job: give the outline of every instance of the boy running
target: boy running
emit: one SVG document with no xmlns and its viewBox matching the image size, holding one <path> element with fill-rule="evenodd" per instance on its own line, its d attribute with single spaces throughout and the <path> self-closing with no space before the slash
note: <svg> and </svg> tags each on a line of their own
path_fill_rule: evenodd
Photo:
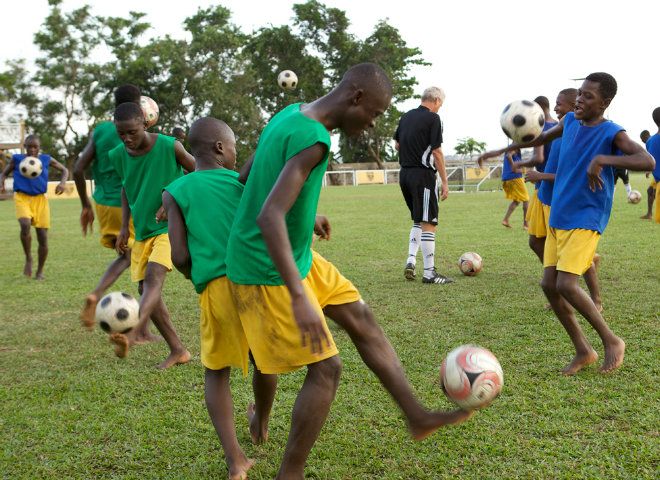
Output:
<svg viewBox="0 0 660 480">
<path fill-rule="evenodd" d="M 510 154 L 506 153 L 503 160 L 502 175 L 502 184 L 505 194 L 505 198 L 511 200 L 510 204 L 501 223 L 507 228 L 511 228 L 509 220 L 513 212 L 522 201 L 523 207 L 523 227 L 527 229 L 527 221 L 526 219 L 529 199 L 529 195 L 522 178 L 522 174 L 516 165 L 521 161 L 521 154 L 520 150 L 515 150 Z"/>
</svg>

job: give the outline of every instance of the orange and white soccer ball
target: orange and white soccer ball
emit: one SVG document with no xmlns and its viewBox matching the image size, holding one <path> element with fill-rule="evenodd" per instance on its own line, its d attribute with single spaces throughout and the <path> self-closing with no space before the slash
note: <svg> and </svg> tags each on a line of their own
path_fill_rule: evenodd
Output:
<svg viewBox="0 0 660 480">
<path fill-rule="evenodd" d="M 441 365 L 441 385 L 448 398 L 462 409 L 471 410 L 487 407 L 500 393 L 504 383 L 501 365 L 493 353 L 486 349 L 475 345 L 462 345 L 449 352 Z"/>
<path fill-rule="evenodd" d="M 466 252 L 459 258 L 458 262 L 458 266 L 462 273 L 467 276 L 474 276 L 478 274 L 482 269 L 483 263 L 482 259 L 480 255 L 474 252 Z"/>
<path fill-rule="evenodd" d="M 159 108 L 157 103 L 151 98 L 147 96 L 141 96 L 140 101 L 140 105 L 143 111 L 144 116 L 147 124 L 147 128 L 154 126 L 158 122 L 159 116 Z"/>
<path fill-rule="evenodd" d="M 642 197 L 641 193 L 640 192 L 636 190 L 632 190 L 628 196 L 627 201 L 632 204 L 636 204 L 640 202 Z"/>
</svg>

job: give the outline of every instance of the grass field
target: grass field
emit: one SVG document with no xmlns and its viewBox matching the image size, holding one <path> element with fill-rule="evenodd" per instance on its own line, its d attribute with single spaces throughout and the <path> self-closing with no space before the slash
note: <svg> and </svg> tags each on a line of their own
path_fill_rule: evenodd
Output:
<svg viewBox="0 0 660 480">
<path fill-rule="evenodd" d="M 461 426 L 444 429 L 419 444 L 408 437 L 401 413 L 362 362 L 346 335 L 331 324 L 344 365 L 339 391 L 327 422 L 308 461 L 308 479 L 362 479 L 527 478 L 531 479 L 652 478 L 660 477 L 660 351 L 658 337 L 660 302 L 660 225 L 638 219 L 645 209 L 647 179 L 633 175 L 633 186 L 645 194 L 641 205 L 626 204 L 622 186 L 617 189 L 611 222 L 598 248 L 603 257 L 600 275 L 607 321 L 628 344 L 625 366 L 615 374 L 602 377 L 593 366 L 570 379 L 557 373 L 573 356 L 570 342 L 552 313 L 543 309 L 545 301 L 538 284 L 542 268 L 529 249 L 519 210 L 514 213 L 515 228 L 507 231 L 499 223 L 507 204 L 501 192 L 452 195 L 442 206 L 436 253 L 439 270 L 453 274 L 457 282 L 446 287 L 404 281 L 402 274 L 410 223 L 397 186 L 330 187 L 323 191 L 319 211 L 328 215 L 333 225 L 333 239 L 315 246 L 357 285 L 391 340 L 419 397 L 431 408 L 451 409 L 436 381 L 442 356 L 457 344 L 478 343 L 496 353 L 505 371 L 505 387 L 499 400 Z M 203 403 L 203 372 L 199 359 L 197 298 L 191 285 L 177 272 L 168 276 L 164 296 L 180 334 L 194 356 L 193 363 L 159 372 L 154 366 L 167 354 L 163 343 L 137 347 L 126 360 L 116 359 L 102 331 L 82 331 L 77 317 L 84 294 L 91 289 L 113 255 L 99 246 L 98 237 L 82 238 L 78 225 L 79 203 L 74 200 L 53 200 L 49 258 L 43 283 L 21 276 L 23 259 L 12 201 L 0 202 L 0 478 L 136 478 L 224 479 L 227 475 L 223 455 Z M 267 445 L 251 446 L 244 412 L 251 395 L 250 383 L 238 374 L 232 376 L 238 436 L 248 455 L 258 460 L 250 479 L 271 479 L 277 471 L 288 431 L 292 404 L 303 379 L 303 371 L 281 377 Z M 484 257 L 484 271 L 475 278 L 458 276 L 455 260 L 465 251 L 477 251 Z M 127 275 L 114 288 L 137 294 Z M 586 332 L 602 356 L 597 336 L 587 327 Z"/>
</svg>

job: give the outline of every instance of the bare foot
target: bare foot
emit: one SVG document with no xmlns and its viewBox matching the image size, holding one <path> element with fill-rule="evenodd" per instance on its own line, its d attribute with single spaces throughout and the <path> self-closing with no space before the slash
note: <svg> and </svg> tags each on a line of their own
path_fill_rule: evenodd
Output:
<svg viewBox="0 0 660 480">
<path fill-rule="evenodd" d="M 159 342 L 163 340 L 163 337 L 150 333 L 152 332 L 148 332 L 144 335 L 136 334 L 133 343 L 136 345 L 140 345 L 155 342 Z"/>
<path fill-rule="evenodd" d="M 599 266 L 602 259 L 601 255 L 597 253 L 595 253 L 592 261 L 594 266 L 595 271 L 598 272 Z"/>
<path fill-rule="evenodd" d="M 249 403 L 247 409 L 247 416 L 249 424 L 249 429 L 252 441 L 256 445 L 260 445 L 268 441 L 268 433 L 267 426 L 264 430 L 255 425 L 256 421 L 256 407 L 254 403 Z"/>
<path fill-rule="evenodd" d="M 96 306 L 98 302 L 98 297 L 93 293 L 86 296 L 84 305 L 79 317 L 81 321 L 82 326 L 90 330 L 93 328 L 95 321 L 94 322 Z"/>
<path fill-rule="evenodd" d="M 426 438 L 443 426 L 459 424 L 470 418 L 474 413 L 474 411 L 468 411 L 459 409 L 451 412 L 427 412 L 426 418 L 417 425 L 409 424 L 409 431 L 414 440 L 420 441 Z"/>
<path fill-rule="evenodd" d="M 595 363 L 598 359 L 598 355 L 593 349 L 590 353 L 577 353 L 569 365 L 560 371 L 563 375 L 570 376 L 574 375 L 578 372 L 583 368 L 591 364 Z"/>
<path fill-rule="evenodd" d="M 650 219 L 653 217 L 649 214 L 648 214 L 641 216 L 640 219 Z"/>
<path fill-rule="evenodd" d="M 552 305 L 550 303 L 546 303 L 544 307 L 545 310 L 552 310 Z"/>
<path fill-rule="evenodd" d="M 23 273 L 25 276 L 30 277 L 32 276 L 32 259 L 30 258 L 28 259 L 26 259 L 26 260 Z"/>
<path fill-rule="evenodd" d="M 504 220 L 500 223 L 504 226 L 508 228 L 512 228 L 508 221 L 506 220 Z"/>
<path fill-rule="evenodd" d="M 599 370 L 603 374 L 611 373 L 622 365 L 624 359 L 625 349 L 625 342 L 621 339 L 617 337 L 617 340 L 611 344 L 605 345 L 605 359 Z"/>
<path fill-rule="evenodd" d="M 130 346 L 128 338 L 126 335 L 119 333 L 114 333 L 109 336 L 110 341 L 113 345 L 116 357 L 123 358 L 127 357 L 128 351 Z"/>
<path fill-rule="evenodd" d="M 255 460 L 247 458 L 245 458 L 244 461 L 240 462 L 240 465 L 231 465 L 229 468 L 229 480 L 248 480 L 247 472 L 255 465 Z"/>
<path fill-rule="evenodd" d="M 180 364 L 184 364 L 190 362 L 191 358 L 190 353 L 186 350 L 181 351 L 171 352 L 169 356 L 161 363 L 158 366 L 159 369 L 166 369 L 175 365 Z"/>
<path fill-rule="evenodd" d="M 529 222 L 525 221 L 523 223 L 523 229 L 528 230 L 528 223 Z"/>
<path fill-rule="evenodd" d="M 34 278 L 36 280 L 40 280 L 40 281 L 45 279 L 43 272 L 37 272 Z"/>
</svg>

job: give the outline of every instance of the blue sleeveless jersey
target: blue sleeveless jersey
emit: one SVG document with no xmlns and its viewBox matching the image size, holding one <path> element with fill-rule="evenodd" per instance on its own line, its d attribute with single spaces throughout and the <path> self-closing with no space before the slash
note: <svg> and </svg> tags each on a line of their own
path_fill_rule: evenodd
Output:
<svg viewBox="0 0 660 480">
<path fill-rule="evenodd" d="M 14 164 L 13 176 L 14 180 L 14 191 L 34 196 L 46 193 L 48 184 L 48 172 L 49 164 L 51 159 L 50 155 L 44 154 L 38 155 L 43 167 L 41 175 L 33 179 L 24 177 L 20 172 L 19 169 L 20 162 L 28 156 L 27 154 L 14 154 L 12 157 Z"/>
<path fill-rule="evenodd" d="M 511 168 L 505 154 L 503 161 L 502 175 L 501 179 L 504 181 L 510 180 L 522 177 L 522 173 L 514 173 Z M 521 161 L 521 155 L 517 153 L 512 153 L 512 159 L 514 163 L 520 161 Z"/>
<path fill-rule="evenodd" d="M 654 178 L 656 182 L 660 182 L 660 134 L 656 133 L 655 135 L 651 136 L 648 140 L 646 144 L 646 148 L 649 153 L 654 157 L 655 161 L 655 168 L 652 173 Z"/>
<path fill-rule="evenodd" d="M 562 137 L 554 139 L 551 143 L 551 148 L 545 164 L 544 173 L 552 174 L 556 174 L 561 147 Z M 549 206 L 551 205 L 554 186 L 554 181 L 542 180 L 537 193 L 539 200 L 544 204 Z"/>
<path fill-rule="evenodd" d="M 543 148 L 544 158 L 543 162 L 540 164 L 535 166 L 535 169 L 539 172 L 544 172 L 552 149 L 553 143 L 546 143 Z M 547 131 L 557 125 L 557 122 L 546 122 L 543 128 L 543 132 Z M 540 187 L 541 181 L 537 181 L 539 182 L 535 182 L 535 188 L 537 191 Z"/>
</svg>

